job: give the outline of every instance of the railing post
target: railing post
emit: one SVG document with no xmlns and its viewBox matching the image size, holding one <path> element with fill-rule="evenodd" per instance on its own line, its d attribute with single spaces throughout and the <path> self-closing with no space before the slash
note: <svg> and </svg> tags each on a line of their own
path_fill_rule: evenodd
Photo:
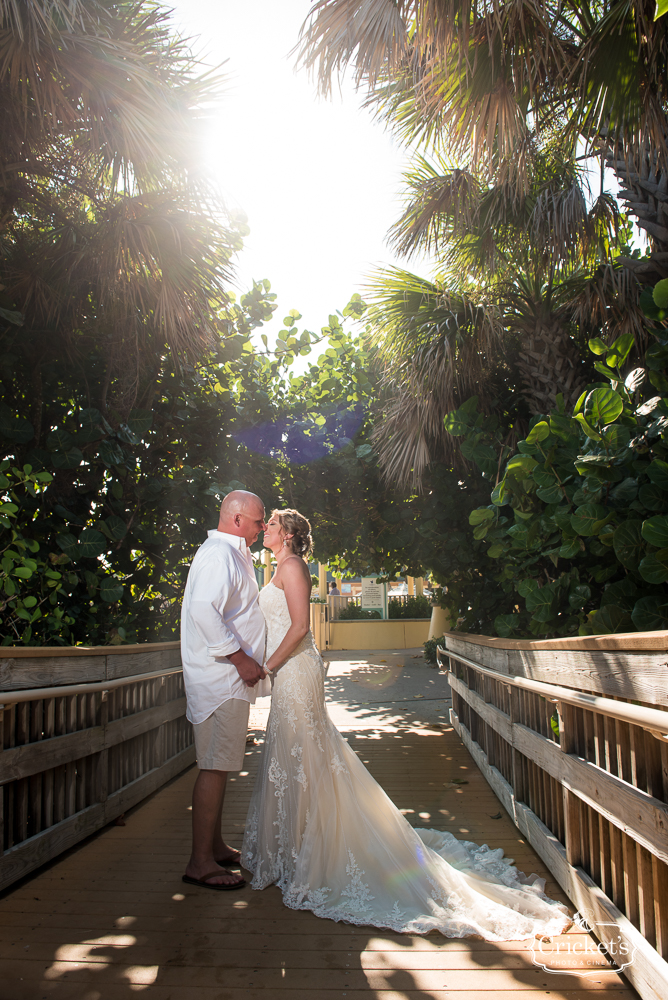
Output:
<svg viewBox="0 0 668 1000">
<path fill-rule="evenodd" d="M 1 786 L 0 789 L 0 858 L 4 852 L 4 796 Z M 4 751 L 4 722 L 5 708 L 4 704 L 0 704 L 0 756 Z"/>
<path fill-rule="evenodd" d="M 98 760 L 96 780 L 97 790 L 96 800 L 102 803 L 106 802 L 108 797 L 108 773 L 109 767 L 108 763 L 109 751 L 106 747 L 100 752 Z M 100 725 L 103 731 L 103 740 L 106 745 L 107 729 L 109 718 L 109 692 L 104 690 L 101 694 L 100 715 Z"/>
<path fill-rule="evenodd" d="M 512 779 L 514 797 L 516 802 L 526 802 L 524 777 L 522 766 L 522 756 L 515 746 L 513 737 L 513 743 L 511 749 Z M 511 731 L 512 733 L 514 725 L 522 722 L 520 711 L 520 692 L 515 686 L 509 686 Z"/>
<path fill-rule="evenodd" d="M 575 867 L 581 867 L 584 861 L 582 847 L 582 812 L 580 800 L 562 784 L 563 807 L 564 813 L 564 833 L 566 854 L 568 862 Z M 573 753 L 576 747 L 576 710 L 573 706 L 557 701 L 556 706 L 559 723 L 559 737 L 561 751 L 566 754 Z"/>
<path fill-rule="evenodd" d="M 165 723 L 157 727 L 154 740 L 153 757 L 153 767 L 160 767 L 165 762 L 166 754 Z M 164 676 L 158 679 L 159 683 L 159 688 L 156 700 L 156 706 L 163 707 L 166 703 L 166 686 L 167 680 Z"/>
</svg>

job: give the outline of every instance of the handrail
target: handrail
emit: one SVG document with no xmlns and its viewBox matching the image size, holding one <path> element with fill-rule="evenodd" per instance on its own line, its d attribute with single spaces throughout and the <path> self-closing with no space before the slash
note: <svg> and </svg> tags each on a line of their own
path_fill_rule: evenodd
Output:
<svg viewBox="0 0 668 1000">
<path fill-rule="evenodd" d="M 602 714 L 633 725 L 638 725 L 649 730 L 663 738 L 668 729 L 668 712 L 588 694 L 531 679 L 507 675 L 483 666 L 454 651 L 450 651 L 439 646 L 437 650 L 437 659 L 441 666 L 440 654 L 451 657 L 472 667 L 482 674 L 502 683 L 533 692 L 555 702 L 559 701 Z"/>
<path fill-rule="evenodd" d="M 127 676 L 104 681 L 84 683 L 80 684 L 17 690 L 5 692 L 0 691 L 0 706 L 21 702 L 30 701 L 110 690 L 140 681 L 153 679 L 157 677 L 167 676 L 182 672 L 182 667 L 178 667 Z"/>
</svg>

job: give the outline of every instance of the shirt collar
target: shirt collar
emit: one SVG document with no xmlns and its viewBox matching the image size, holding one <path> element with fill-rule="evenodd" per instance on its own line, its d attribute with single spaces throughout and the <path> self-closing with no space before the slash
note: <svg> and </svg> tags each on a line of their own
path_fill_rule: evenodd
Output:
<svg viewBox="0 0 668 1000">
<path fill-rule="evenodd" d="M 244 536 L 238 536 L 215 529 L 208 530 L 208 537 L 212 538 L 216 537 L 226 541 L 234 547 L 239 549 L 244 554 L 249 551 Z"/>
</svg>

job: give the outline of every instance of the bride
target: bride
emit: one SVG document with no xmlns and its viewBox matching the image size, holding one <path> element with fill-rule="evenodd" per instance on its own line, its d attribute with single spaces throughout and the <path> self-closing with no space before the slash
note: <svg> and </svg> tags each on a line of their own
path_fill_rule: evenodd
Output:
<svg viewBox="0 0 668 1000">
<path fill-rule="evenodd" d="M 309 631 L 311 580 L 305 558 L 311 547 L 310 523 L 295 510 L 273 511 L 263 542 L 276 556 L 277 568 L 273 579 L 259 594 L 267 626 L 267 658 L 265 666 L 273 681 L 272 702 L 260 766 L 251 801 L 241 855 L 242 865 L 253 874 L 252 887 L 258 890 L 277 883 L 289 908 L 312 910 L 317 916 L 404 932 L 427 933 L 435 928 L 448 937 L 479 936 L 491 942 L 560 934 L 571 922 L 563 906 L 545 897 L 541 880 L 528 880 L 501 857 L 504 852 L 459 841 L 447 832 L 413 829 L 364 766 L 330 720 L 325 704 L 324 685 L 325 668 Z"/>
</svg>

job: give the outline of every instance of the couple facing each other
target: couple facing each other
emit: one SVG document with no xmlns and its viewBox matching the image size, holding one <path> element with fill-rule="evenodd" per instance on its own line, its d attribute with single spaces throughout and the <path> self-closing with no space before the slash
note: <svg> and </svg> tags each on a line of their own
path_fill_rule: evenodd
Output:
<svg viewBox="0 0 668 1000">
<path fill-rule="evenodd" d="M 182 658 L 189 717 L 194 727 L 198 772 L 192 802 L 193 848 L 183 881 L 219 891 L 242 888 L 246 881 L 229 867 L 251 871 L 254 890 L 278 884 L 287 907 L 312 910 L 319 917 L 413 933 L 437 930 L 449 937 L 479 936 L 487 940 L 513 940 L 561 933 L 571 922 L 563 905 L 544 896 L 542 880 L 524 877 L 499 851 L 459 841 L 447 832 L 414 829 L 379 786 L 332 723 L 326 710 L 324 688 L 325 668 L 309 629 L 311 581 L 305 558 L 311 547 L 310 524 L 297 510 L 274 511 L 266 525 L 263 502 L 252 493 L 234 491 L 222 503 L 218 529 L 211 531 L 192 562 L 185 590 L 182 618 Z M 251 800 L 241 852 L 227 846 L 221 836 L 221 816 L 227 773 L 242 769 L 250 704 L 257 695 L 271 692 L 272 700 L 259 769 Z M 259 594 L 249 548 L 261 533 L 277 560 L 273 580 Z"/>
</svg>

